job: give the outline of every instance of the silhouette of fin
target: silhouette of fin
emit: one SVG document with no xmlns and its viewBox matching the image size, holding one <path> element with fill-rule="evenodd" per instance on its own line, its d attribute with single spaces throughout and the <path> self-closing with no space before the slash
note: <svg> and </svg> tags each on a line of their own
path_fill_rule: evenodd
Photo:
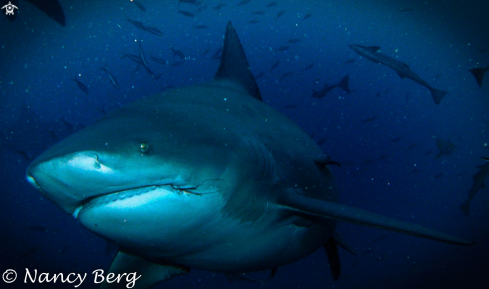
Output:
<svg viewBox="0 0 489 289">
<path fill-rule="evenodd" d="M 438 105 L 447 92 L 437 89 L 433 88 L 429 88 L 429 89 L 436 104 Z"/>
<path fill-rule="evenodd" d="M 243 48 L 235 29 L 229 21 L 226 30 L 224 44 L 220 62 L 218 70 L 214 78 L 216 80 L 220 80 L 224 79 L 240 83 L 248 92 L 253 97 L 261 101 L 262 99 L 258 86 L 252 74 Z"/>
<path fill-rule="evenodd" d="M 482 85 L 483 78 L 485 74 L 489 69 L 489 66 L 488 66 L 481 68 L 476 68 L 468 70 L 474 75 L 479 86 L 480 88 Z"/>
<path fill-rule="evenodd" d="M 349 84 L 349 77 L 347 74 L 337 85 L 337 87 L 339 87 L 345 91 L 345 92 L 350 93 Z"/>
<path fill-rule="evenodd" d="M 337 244 L 334 237 L 330 236 L 328 239 L 327 243 L 323 245 L 323 247 L 326 253 L 329 263 L 332 275 L 334 280 L 338 280 L 341 274 L 341 265 L 338 251 Z"/>
</svg>

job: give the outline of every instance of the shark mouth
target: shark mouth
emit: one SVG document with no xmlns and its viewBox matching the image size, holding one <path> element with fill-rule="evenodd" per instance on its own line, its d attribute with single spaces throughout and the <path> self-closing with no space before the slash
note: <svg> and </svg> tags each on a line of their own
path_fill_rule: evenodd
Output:
<svg viewBox="0 0 489 289">
<path fill-rule="evenodd" d="M 193 194 L 197 194 L 186 189 L 182 189 L 169 184 L 164 185 L 154 185 L 139 187 L 137 187 L 119 191 L 110 192 L 103 194 L 90 197 L 81 201 L 79 206 L 73 212 L 72 216 L 76 219 L 82 210 L 87 210 L 91 208 L 102 206 L 115 202 L 137 197 L 152 192 L 159 190 L 163 193 L 180 194 L 189 193 Z"/>
</svg>

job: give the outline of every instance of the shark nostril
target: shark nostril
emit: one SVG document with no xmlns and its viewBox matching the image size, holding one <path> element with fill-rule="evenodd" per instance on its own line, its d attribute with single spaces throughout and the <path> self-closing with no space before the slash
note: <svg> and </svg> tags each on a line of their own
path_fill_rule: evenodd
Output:
<svg viewBox="0 0 489 289">
<path fill-rule="evenodd" d="M 94 166 L 96 169 L 100 169 L 101 168 L 101 164 L 98 158 L 98 155 L 96 155 L 95 158 Z"/>
</svg>

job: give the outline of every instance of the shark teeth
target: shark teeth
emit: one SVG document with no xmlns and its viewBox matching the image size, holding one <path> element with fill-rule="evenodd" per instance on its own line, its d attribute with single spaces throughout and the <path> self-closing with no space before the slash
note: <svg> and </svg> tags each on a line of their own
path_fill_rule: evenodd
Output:
<svg viewBox="0 0 489 289">
<path fill-rule="evenodd" d="M 80 211 L 82 210 L 83 206 L 78 206 L 80 207 L 77 207 L 74 211 L 72 215 L 75 219 L 77 218 Z"/>
</svg>

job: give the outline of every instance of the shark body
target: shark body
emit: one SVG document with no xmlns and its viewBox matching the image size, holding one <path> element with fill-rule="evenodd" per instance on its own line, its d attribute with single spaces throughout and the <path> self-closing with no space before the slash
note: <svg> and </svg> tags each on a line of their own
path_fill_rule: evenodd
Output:
<svg viewBox="0 0 489 289">
<path fill-rule="evenodd" d="M 328 255 L 335 280 L 340 274 L 337 244 L 343 245 L 335 231 L 338 220 L 394 231 L 454 244 L 467 245 L 472 243 L 445 234 L 338 203 L 338 189 L 327 162 L 322 161 L 324 154 L 311 138 L 296 124 L 264 103 L 235 30 L 230 22 L 226 28 L 225 41 L 218 71 L 213 82 L 166 91 L 133 103 L 107 114 L 100 120 L 60 142 L 37 158 L 27 169 L 27 179 L 33 186 L 67 213 L 71 214 L 87 229 L 108 240 L 118 244 L 121 248 L 108 271 L 115 273 L 136 272 L 141 275 L 134 288 L 148 288 L 173 276 L 187 274 L 191 268 L 227 273 L 239 273 L 272 269 L 294 262 L 323 247 Z M 104 283 L 103 288 L 118 288 L 116 283 Z"/>
<path fill-rule="evenodd" d="M 412 80 L 428 88 L 429 89 L 436 104 L 438 105 L 447 92 L 434 88 L 425 81 L 411 70 L 408 65 L 384 54 L 380 52 L 380 47 L 376 46 L 370 46 L 368 47 L 360 45 L 349 45 L 354 51 L 375 63 L 379 63 L 391 68 L 402 78 L 407 78 Z"/>
</svg>

